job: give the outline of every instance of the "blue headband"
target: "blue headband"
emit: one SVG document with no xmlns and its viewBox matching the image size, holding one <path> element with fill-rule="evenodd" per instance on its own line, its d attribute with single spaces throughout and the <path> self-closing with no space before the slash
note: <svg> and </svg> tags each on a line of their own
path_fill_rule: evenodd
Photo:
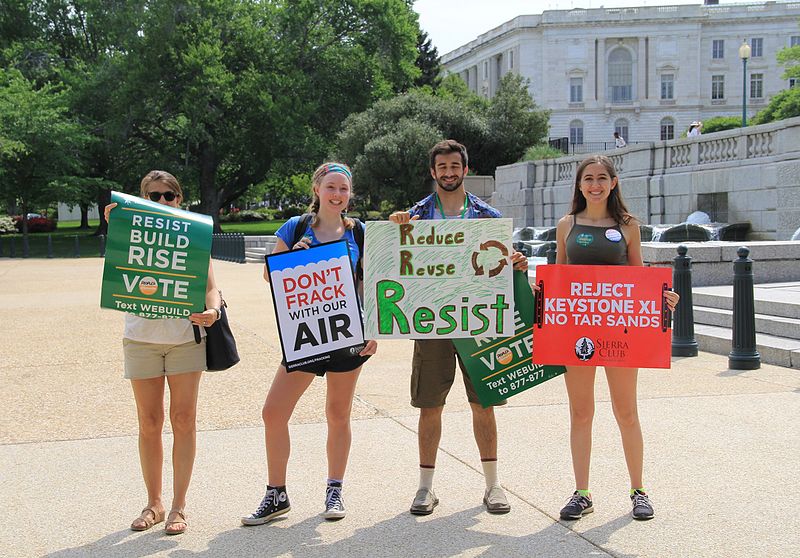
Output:
<svg viewBox="0 0 800 558">
<path fill-rule="evenodd" d="M 347 168 L 339 164 L 334 163 L 325 165 L 324 170 L 324 174 L 335 173 L 339 173 L 345 175 L 348 179 L 352 181 L 352 177 L 351 172 Z"/>
</svg>

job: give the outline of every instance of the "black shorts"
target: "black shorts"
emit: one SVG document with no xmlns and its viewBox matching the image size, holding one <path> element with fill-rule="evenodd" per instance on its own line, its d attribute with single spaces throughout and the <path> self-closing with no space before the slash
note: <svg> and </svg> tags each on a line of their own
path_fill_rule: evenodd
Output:
<svg viewBox="0 0 800 558">
<path fill-rule="evenodd" d="M 335 359 L 317 364 L 304 365 L 302 368 L 293 370 L 288 372 L 303 372 L 312 373 L 322 377 L 327 372 L 337 373 L 338 372 L 349 372 L 358 368 L 364 364 L 372 355 L 361 356 L 355 355 L 356 356 Z M 281 365 L 286 366 L 285 361 L 282 361 Z"/>
</svg>

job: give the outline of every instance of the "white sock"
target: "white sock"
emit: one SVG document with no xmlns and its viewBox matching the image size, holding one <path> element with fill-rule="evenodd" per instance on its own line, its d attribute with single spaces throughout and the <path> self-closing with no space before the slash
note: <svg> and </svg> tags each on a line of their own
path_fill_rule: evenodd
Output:
<svg viewBox="0 0 800 558">
<path fill-rule="evenodd" d="M 497 469 L 497 460 L 493 460 L 489 461 L 481 461 L 484 473 L 486 485 L 486 488 L 489 489 L 496 486 L 500 486 L 498 478 Z"/>
<path fill-rule="evenodd" d="M 420 474 L 419 489 L 426 488 L 430 491 L 432 488 L 433 479 L 435 468 L 427 467 L 420 467 Z"/>
</svg>

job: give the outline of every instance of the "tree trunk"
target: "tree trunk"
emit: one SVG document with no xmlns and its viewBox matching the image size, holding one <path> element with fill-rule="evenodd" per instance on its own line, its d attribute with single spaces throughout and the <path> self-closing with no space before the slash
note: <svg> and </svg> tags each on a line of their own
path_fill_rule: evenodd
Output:
<svg viewBox="0 0 800 558">
<path fill-rule="evenodd" d="M 80 203 L 81 218 L 81 222 L 79 228 L 85 230 L 89 228 L 88 217 L 89 206 L 85 203 Z"/>
<path fill-rule="evenodd" d="M 100 221 L 96 230 L 93 234 L 93 236 L 107 235 L 108 227 L 107 221 L 105 220 L 104 211 L 105 206 L 109 204 L 111 200 L 111 190 L 109 189 L 98 190 L 97 201 Z"/>
<path fill-rule="evenodd" d="M 216 158 L 216 154 L 213 146 L 207 143 L 200 144 L 200 191 L 201 197 L 200 212 L 212 216 L 214 223 L 214 233 L 222 233 L 219 221 L 220 199 L 219 193 L 216 186 L 216 173 L 218 165 Z"/>
</svg>

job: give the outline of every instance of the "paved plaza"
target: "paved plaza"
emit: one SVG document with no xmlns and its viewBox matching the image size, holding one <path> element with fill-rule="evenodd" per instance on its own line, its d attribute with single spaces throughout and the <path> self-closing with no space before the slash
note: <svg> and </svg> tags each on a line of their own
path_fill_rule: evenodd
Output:
<svg viewBox="0 0 800 558">
<path fill-rule="evenodd" d="M 726 357 L 702 353 L 699 357 L 674 359 L 672 369 L 640 371 L 640 410 L 645 436 L 645 477 L 657 514 L 649 523 L 632 521 L 624 459 L 603 375 L 598 373 L 592 483 L 596 512 L 575 523 L 558 521 L 558 511 L 574 488 L 569 450 L 569 415 L 564 384 L 560 377 L 513 398 L 498 412 L 500 476 L 513 508 L 509 515 L 490 516 L 481 505 L 484 484 L 462 385 L 458 379 L 446 410 L 434 488 L 442 501 L 431 516 L 419 518 L 407 513 L 418 481 L 417 414 L 409 405 L 410 341 L 382 341 L 359 381 L 353 415 L 353 444 L 344 493 L 348 516 L 337 523 L 321 519 L 325 487 L 324 381 L 315 381 L 300 403 L 291 427 L 293 443 L 288 482 L 293 511 L 269 525 L 244 528 L 238 518 L 256 509 L 267 481 L 260 408 L 281 355 L 269 291 L 261 278 L 261 266 L 214 262 L 217 280 L 224 290 L 243 362 L 231 370 L 206 374 L 200 387 L 198 453 L 187 509 L 190 530 L 183 536 L 165 537 L 162 525 L 138 534 L 127 527 L 146 503 L 137 454 L 136 417 L 129 381 L 122 379 L 122 313 L 99 309 L 102 259 L 69 260 L 0 260 L 0 406 L 0 506 L 5 516 L 0 534 L 0 557 L 212 557 L 258 556 L 331 557 L 560 556 L 669 557 L 794 556 L 800 543 L 800 518 L 793 506 L 800 500 L 800 371 L 767 365 L 756 371 L 728 371 Z M 170 463 L 165 464 L 165 498 L 171 498 Z"/>
</svg>

